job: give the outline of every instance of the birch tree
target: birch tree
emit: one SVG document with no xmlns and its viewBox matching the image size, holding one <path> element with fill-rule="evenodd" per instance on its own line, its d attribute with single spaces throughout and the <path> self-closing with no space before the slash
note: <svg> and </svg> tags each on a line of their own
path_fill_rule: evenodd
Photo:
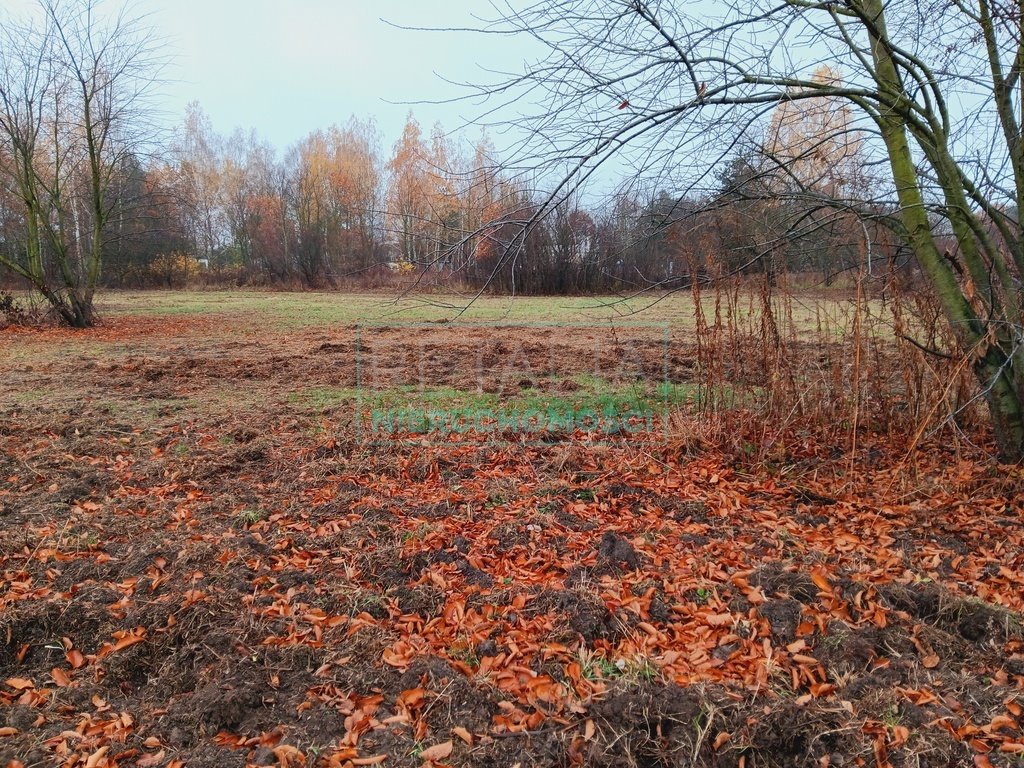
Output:
<svg viewBox="0 0 1024 768">
<path fill-rule="evenodd" d="M 63 322 L 73 327 L 87 327 L 94 322 L 93 299 L 101 274 L 105 237 L 114 205 L 111 192 L 121 166 L 139 146 L 146 123 L 146 97 L 160 66 L 150 46 L 150 36 L 138 20 L 122 12 L 102 13 L 99 2 L 43 0 L 34 15 L 22 20 L 5 13 L 0 22 L 0 151 L 10 159 L 1 166 L 24 211 L 24 234 L 17 246 L 0 251 L 0 263 L 25 279 L 43 295 Z"/>
</svg>

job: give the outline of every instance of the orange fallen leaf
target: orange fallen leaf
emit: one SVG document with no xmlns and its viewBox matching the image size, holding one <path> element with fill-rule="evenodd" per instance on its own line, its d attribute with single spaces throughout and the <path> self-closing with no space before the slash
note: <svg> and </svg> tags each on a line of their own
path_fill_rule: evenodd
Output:
<svg viewBox="0 0 1024 768">
<path fill-rule="evenodd" d="M 648 622 L 642 621 L 637 623 L 637 627 L 642 630 L 649 635 L 653 637 L 657 637 L 659 633 L 657 629 L 653 625 Z"/>
<path fill-rule="evenodd" d="M 140 768 L 150 768 L 159 765 L 163 760 L 165 756 L 165 750 L 161 749 L 159 752 L 153 753 L 140 758 L 135 764 Z"/>
<path fill-rule="evenodd" d="M 438 744 L 423 750 L 420 756 L 424 761 L 436 761 L 445 759 L 453 752 L 453 742 L 450 740 L 445 742 Z"/>
<path fill-rule="evenodd" d="M 400 654 L 389 648 L 386 648 L 382 653 L 382 660 L 387 664 L 399 668 L 404 668 L 408 666 L 409 660 L 407 656 Z"/>
<path fill-rule="evenodd" d="M 33 689 L 35 687 L 33 681 L 23 678 L 12 677 L 6 680 L 5 684 L 14 689 L 19 690 Z"/>
<path fill-rule="evenodd" d="M 823 592 L 832 593 L 833 589 L 831 583 L 823 572 L 818 569 L 812 569 L 811 574 L 811 578 L 814 584 Z"/>
<path fill-rule="evenodd" d="M 423 704 L 426 694 L 426 690 L 420 686 L 415 688 L 409 689 L 402 692 L 398 698 L 399 702 L 410 708 L 416 708 Z"/>
<path fill-rule="evenodd" d="M 1018 724 L 1015 719 L 1007 715 L 997 715 L 992 720 L 986 730 L 995 731 L 1002 729 L 1007 729 L 1011 730 L 1016 729 Z"/>
<path fill-rule="evenodd" d="M 103 758 L 110 749 L 109 744 L 101 747 L 91 754 L 86 761 L 85 768 L 97 768 Z"/>
<path fill-rule="evenodd" d="M 451 728 L 453 734 L 457 736 L 468 745 L 472 746 L 474 740 L 472 735 L 466 728 L 459 726 Z"/>
<path fill-rule="evenodd" d="M 139 627 L 134 630 L 129 632 L 117 632 L 113 634 L 117 641 L 112 644 L 108 643 L 104 644 L 96 654 L 96 658 L 100 659 L 131 646 L 145 641 L 146 637 L 146 631 L 144 627 Z"/>
<path fill-rule="evenodd" d="M 799 664 L 808 665 L 814 665 L 818 664 L 818 660 L 815 657 L 797 653 L 798 654 L 793 654 L 792 659 Z"/>
<path fill-rule="evenodd" d="M 718 734 L 713 744 L 713 750 L 718 751 L 731 737 L 731 733 L 722 731 Z"/>
</svg>

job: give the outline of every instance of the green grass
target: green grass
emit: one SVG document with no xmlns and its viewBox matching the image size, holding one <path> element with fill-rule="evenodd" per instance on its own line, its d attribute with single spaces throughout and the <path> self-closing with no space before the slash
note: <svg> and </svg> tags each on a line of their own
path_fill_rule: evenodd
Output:
<svg viewBox="0 0 1024 768">
<path fill-rule="evenodd" d="M 521 388 L 516 380 L 498 383 L 509 387 L 502 393 L 438 386 L 395 387 L 381 391 L 334 386 L 327 380 L 242 381 L 231 376 L 232 360 L 258 361 L 266 355 L 315 360 L 322 342 L 351 336 L 353 326 L 451 322 L 490 325 L 582 326 L 599 340 L 615 341 L 617 328 L 648 326 L 639 335 L 660 340 L 666 326 L 669 344 L 691 345 L 696 325 L 694 299 L 687 291 L 661 298 L 653 295 L 625 300 L 614 297 L 512 297 L 440 295 L 398 297 L 380 293 L 242 291 L 105 291 L 97 299 L 101 319 L 145 317 L 169 322 L 144 324 L 142 333 L 133 334 L 131 320 L 112 332 L 68 332 L 56 343 L 51 335 L 0 334 L 0 377 L 7 377 L 6 393 L 0 387 L 0 407 L 107 407 L 127 423 L 215 414 L 228 409 L 287 408 L 306 415 L 337 409 L 356 415 L 357 397 L 364 414 L 375 408 L 429 409 L 477 414 L 483 411 L 528 412 L 662 413 L 684 405 L 715 409 L 757 404 L 763 394 L 755 388 L 723 382 L 709 389 L 698 372 L 691 381 L 666 382 L 655 372 L 636 380 L 579 373 L 568 378 L 540 377 Z M 839 298 L 795 297 L 786 304 L 787 318 L 779 323 L 787 338 L 813 343 L 839 337 L 852 325 L 853 303 Z M 104 364 L 137 364 L 159 363 L 192 357 L 207 365 L 196 378 L 182 376 L 172 365 L 151 391 L 138 395 L 127 373 L 112 370 L 109 383 L 99 372 Z M 724 319 L 720 343 L 729 344 L 729 328 L 738 329 L 740 346 L 758 340 L 760 296 L 743 292 L 733 295 L 732 320 Z M 75 370 L 78 365 L 90 371 L 75 392 L 53 387 L 47 380 L 48 370 Z M 716 324 L 716 298 L 722 300 L 721 314 L 726 314 L 725 295 L 704 297 L 702 309 L 708 325 Z M 176 321 L 185 318 L 203 318 L 196 328 Z M 881 304 L 868 303 L 872 314 L 882 314 Z M 558 336 L 557 327 L 544 330 L 545 338 Z"/>
<path fill-rule="evenodd" d="M 31 405 L 47 403 L 55 396 L 55 391 L 49 388 L 39 387 L 21 389 L 12 393 L 13 401 L 19 405 Z"/>
<path fill-rule="evenodd" d="M 662 416 L 668 410 L 685 405 L 700 407 L 729 407 L 756 399 L 757 393 L 748 391 L 740 393 L 728 385 L 709 388 L 692 382 L 676 383 L 643 381 L 615 383 L 590 374 L 578 374 L 570 379 L 575 388 L 568 392 L 540 387 L 530 387 L 505 395 L 447 387 L 404 385 L 378 391 L 360 390 L 349 387 L 313 387 L 290 393 L 288 402 L 300 409 L 321 412 L 340 407 L 350 407 L 354 416 L 357 406 L 363 417 L 387 419 L 392 416 L 423 431 L 433 431 L 429 422 L 443 414 L 472 421 L 479 419 L 528 418 L 532 414 L 540 418 L 587 418 L 590 413 L 603 420 L 613 415 Z M 544 381 L 556 386 L 561 380 L 550 378 Z"/>
<path fill-rule="evenodd" d="M 364 393 L 359 402 L 361 419 L 369 417 L 371 431 L 397 432 L 443 433 L 482 429 L 490 432 L 510 427 L 528 432 L 573 431 L 577 430 L 612 432 L 641 429 L 664 411 L 665 404 L 650 387 L 616 388 L 593 381 L 590 389 L 561 394 L 538 389 L 525 389 L 505 397 L 493 393 L 471 392 L 453 388 L 399 387 L 380 392 Z"/>
<path fill-rule="evenodd" d="M 443 321 L 501 323 L 596 323 L 668 324 L 672 329 L 694 329 L 694 298 L 686 291 L 662 298 L 654 294 L 626 299 L 618 297 L 526 297 L 484 296 L 474 300 L 468 295 L 391 296 L 375 293 L 239 291 L 106 291 L 97 300 L 101 315 L 178 316 L 184 315 L 221 314 L 248 320 L 258 316 L 281 328 L 299 328 L 364 323 L 407 323 Z M 792 321 L 799 334 L 818 334 L 823 323 L 837 333 L 853 313 L 853 304 L 843 299 L 794 297 L 791 304 Z M 744 293 L 733 310 L 734 319 L 754 330 L 758 323 L 759 297 Z M 702 298 L 702 309 L 709 323 L 715 322 L 716 297 L 710 293 Z M 880 302 L 868 302 L 872 314 L 885 313 Z"/>
<path fill-rule="evenodd" d="M 446 320 L 465 322 L 589 322 L 613 319 L 635 322 L 665 322 L 679 307 L 677 302 L 660 310 L 656 316 L 634 314 L 651 302 L 647 300 L 619 301 L 615 299 L 527 297 L 523 298 L 483 297 L 471 303 L 471 297 L 447 296 L 412 297 L 389 297 L 381 294 L 327 293 L 279 293 L 248 291 L 214 292 L 167 291 L 163 292 L 110 292 L 102 296 L 99 302 L 100 311 L 113 315 L 169 316 L 203 314 L 260 315 L 274 320 L 279 327 L 299 328 L 312 326 L 365 323 L 410 323 Z"/>
<path fill-rule="evenodd" d="M 97 296 L 99 318 L 137 317 L 174 319 L 208 317 L 213 321 L 196 341 L 202 345 L 215 345 L 221 336 L 272 334 L 320 330 L 328 332 L 360 325 L 435 323 L 444 321 L 487 324 L 576 324 L 614 332 L 614 328 L 641 325 L 667 326 L 671 340 L 691 338 L 696 327 L 694 298 L 684 291 L 666 297 L 653 294 L 627 299 L 616 297 L 527 297 L 448 295 L 404 296 L 381 293 L 236 291 L 104 291 Z M 87 331 L 62 340 L 61 345 L 26 334 L 13 338 L 0 335 L 0 359 L 11 365 L 44 363 L 73 356 L 81 360 L 108 360 L 146 353 L 153 343 L 149 338 L 104 339 Z M 843 297 L 795 296 L 776 311 L 777 323 L 787 337 L 809 342 L 841 340 L 853 325 L 854 304 Z M 707 325 L 722 324 L 736 329 L 740 336 L 760 337 L 760 298 L 753 290 L 732 295 L 733 307 L 729 307 L 725 296 L 708 292 L 702 299 L 702 310 Z M 878 301 L 866 303 L 870 315 L 885 319 L 889 311 Z M 173 338 L 180 331 L 169 325 L 166 336 Z M 731 343 L 726 330 L 719 341 Z"/>
<path fill-rule="evenodd" d="M 318 411 L 326 410 L 347 403 L 355 402 L 357 395 L 357 390 L 353 388 L 313 387 L 289 393 L 288 398 L 289 403 L 302 407 Z"/>
<path fill-rule="evenodd" d="M 353 388 L 312 387 L 289 395 L 290 402 L 316 409 L 324 409 L 359 400 L 364 408 L 391 408 L 413 405 L 426 408 L 457 410 L 514 409 L 519 411 L 542 410 L 550 408 L 566 410 L 609 412 L 663 407 L 665 400 L 666 384 L 649 382 L 630 386 L 618 386 L 588 375 L 573 377 L 586 383 L 569 393 L 557 393 L 541 388 L 526 388 L 506 396 L 495 393 L 478 392 L 451 387 L 431 387 L 412 385 L 402 385 L 379 391 L 359 391 Z M 692 400 L 699 388 L 689 384 L 669 385 L 669 404 L 676 404 Z"/>
</svg>

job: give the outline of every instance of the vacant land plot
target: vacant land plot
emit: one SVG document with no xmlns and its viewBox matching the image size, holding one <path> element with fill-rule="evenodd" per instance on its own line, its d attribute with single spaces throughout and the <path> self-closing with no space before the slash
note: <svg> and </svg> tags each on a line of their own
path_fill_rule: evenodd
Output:
<svg viewBox="0 0 1024 768">
<path fill-rule="evenodd" d="M 796 430 L 780 436 L 771 462 L 752 463 L 708 438 L 696 413 L 711 399 L 735 408 L 755 407 L 760 385 L 737 364 L 714 393 L 701 378 L 691 299 L 666 299 L 638 317 L 624 304 L 591 299 L 483 300 L 457 319 L 445 297 L 388 302 L 372 295 L 117 294 L 105 302 L 106 323 L 92 331 L 0 331 L 0 761 L 26 765 L 232 766 L 236 765 L 1019 766 L 1024 758 L 1024 592 L 1024 509 L 1020 468 L 998 467 L 978 451 L 925 438 L 917 447 L 864 433 L 854 453 Z M 615 428 L 530 430 L 506 423 L 484 429 L 376 429 L 375 413 L 412 404 L 451 413 L 571 411 L 621 417 Z M 851 311 L 841 303 L 806 300 L 793 323 L 813 336 Z"/>
</svg>

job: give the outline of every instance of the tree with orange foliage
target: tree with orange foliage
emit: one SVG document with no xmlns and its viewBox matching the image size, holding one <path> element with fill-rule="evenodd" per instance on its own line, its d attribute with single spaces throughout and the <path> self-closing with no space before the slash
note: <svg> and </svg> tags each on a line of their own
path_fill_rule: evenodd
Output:
<svg viewBox="0 0 1024 768">
<path fill-rule="evenodd" d="M 390 179 L 387 201 L 389 229 L 396 243 L 400 259 L 414 264 L 430 254 L 430 181 L 427 162 L 428 150 L 423 140 L 421 127 L 410 112 L 401 137 L 395 144 L 392 157 L 388 164 Z"/>
</svg>

